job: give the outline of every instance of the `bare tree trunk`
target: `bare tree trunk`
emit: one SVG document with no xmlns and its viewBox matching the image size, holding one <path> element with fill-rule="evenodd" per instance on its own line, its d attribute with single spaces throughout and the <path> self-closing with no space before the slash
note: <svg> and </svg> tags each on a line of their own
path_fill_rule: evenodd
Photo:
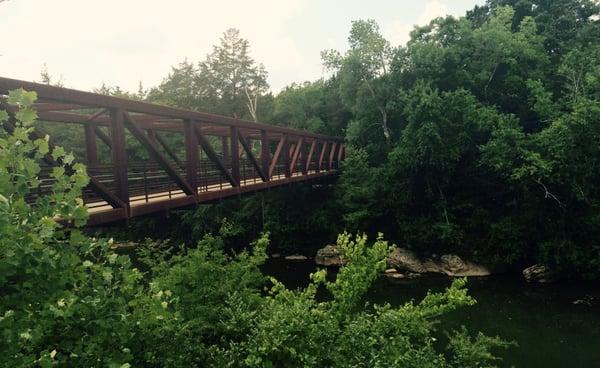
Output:
<svg viewBox="0 0 600 368">
<path fill-rule="evenodd" d="M 247 86 L 244 90 L 248 101 L 246 105 L 247 105 L 249 112 L 252 117 L 254 122 L 258 122 L 257 115 L 257 110 L 258 94 L 254 94 L 254 99 L 252 99 L 248 91 L 248 90 Z"/>
<path fill-rule="evenodd" d="M 389 129 L 387 112 L 384 105 L 378 102 L 376 94 L 368 80 L 367 79 L 366 83 L 372 97 L 376 105 L 382 116 L 382 121 L 381 123 L 383 131 L 384 136 L 387 142 L 389 143 L 391 139 L 391 130 Z"/>
<path fill-rule="evenodd" d="M 382 126 L 384 135 L 387 141 L 389 142 L 391 138 L 391 132 L 387 123 L 387 113 L 384 108 L 381 108 L 380 110 L 382 114 Z"/>
</svg>

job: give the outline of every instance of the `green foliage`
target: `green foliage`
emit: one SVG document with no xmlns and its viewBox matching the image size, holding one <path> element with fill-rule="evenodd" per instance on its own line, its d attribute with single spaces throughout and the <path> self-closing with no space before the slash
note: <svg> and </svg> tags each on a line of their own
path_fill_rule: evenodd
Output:
<svg viewBox="0 0 600 368">
<path fill-rule="evenodd" d="M 379 238 L 372 246 L 366 245 L 366 236 L 359 236 L 353 240 L 346 234 L 339 236 L 338 245 L 349 263 L 342 268 L 335 282 L 325 282 L 325 271 L 320 271 L 312 275 L 312 282 L 306 289 L 293 291 L 287 289 L 275 280 L 274 285 L 255 316 L 247 339 L 234 343 L 229 351 L 224 351 L 218 365 L 257 367 L 299 366 L 312 367 L 384 367 L 393 366 L 426 367 L 464 366 L 465 361 L 474 361 L 474 355 L 487 357 L 492 344 L 482 338 L 471 354 L 450 354 L 450 360 L 435 349 L 432 336 L 439 317 L 454 309 L 474 303 L 464 290 L 465 280 L 456 280 L 446 292 L 441 294 L 430 294 L 419 304 L 410 303 L 397 308 L 386 305 L 365 306 L 362 301 L 365 293 L 385 266 L 385 258 L 389 251 L 388 244 Z M 331 292 L 331 299 L 321 300 L 318 296 L 318 291 L 322 284 Z"/>
<path fill-rule="evenodd" d="M 474 338 L 471 337 L 464 327 L 459 331 L 455 331 L 454 335 L 450 336 L 450 340 L 448 348 L 454 356 L 453 365 L 468 368 L 495 367 L 494 363 L 500 359 L 494 356 L 489 352 L 490 347 L 502 348 L 506 348 L 514 344 L 509 343 L 497 337 L 489 337 L 480 333 Z"/>
<path fill-rule="evenodd" d="M 248 41 L 240 37 L 239 30 L 232 28 L 225 31 L 221 37 L 218 45 L 213 46 L 213 51 L 201 62 L 196 65 L 186 60 L 173 68 L 171 72 L 158 87 L 151 89 L 148 95 L 148 101 L 180 107 L 242 118 L 256 119 L 253 113 L 260 113 L 261 118 L 268 112 L 263 112 L 263 103 L 267 104 L 269 98 L 266 94 L 268 89 L 267 72 L 262 64 L 257 65 L 250 55 L 250 46 Z"/>
<path fill-rule="evenodd" d="M 0 134 L 0 294 L 1 367 L 54 366 L 84 367 L 95 366 L 121 367 L 140 366 L 175 367 L 187 366 L 234 367 L 297 366 L 318 367 L 377 366 L 457 366 L 493 359 L 488 349 L 500 343 L 480 336 L 472 348 L 454 344 L 447 358 L 433 345 L 436 322 L 444 313 L 475 302 L 466 293 L 465 280 L 456 280 L 445 293 L 428 295 L 420 304 L 409 303 L 401 307 L 364 305 L 364 295 L 383 270 L 390 248 L 381 236 L 370 246 L 366 236 L 339 235 L 338 245 L 348 265 L 342 267 L 335 281 L 326 281 L 324 270 L 313 274 L 311 284 L 304 290 L 288 290 L 275 279 L 268 285 L 259 268 L 267 258 L 268 235 L 264 235 L 252 245 L 252 252 L 244 251 L 232 256 L 225 256 L 223 239 L 208 235 L 193 248 L 177 253 L 154 244 L 139 251 L 141 264 L 147 271 L 145 275 L 132 265 L 129 257 L 115 253 L 111 248 L 113 241 L 86 237 L 78 228 L 88 216 L 80 197 L 82 188 L 87 184 L 85 169 L 60 147 L 50 150 L 47 139 L 31 140 L 36 114 L 30 109 L 36 95 L 21 90 L 10 93 L 8 103 L 20 109 L 14 116 L 0 115 L 12 132 Z M 47 154 L 57 161 L 53 171 L 55 182 L 51 195 L 31 201 L 28 196 L 38 185 L 39 162 Z M 329 291 L 329 297 L 318 296 L 319 288 Z"/>
<path fill-rule="evenodd" d="M 0 133 L 0 254 L 0 328 L 2 335 L 0 342 L 4 366 L 49 366 L 56 364 L 83 366 L 121 364 L 130 359 L 131 337 L 134 328 L 127 302 L 138 294 L 137 284 L 142 275 L 130 266 L 129 260 L 110 252 L 108 242 L 87 238 L 76 228 L 66 228 L 61 224 L 83 225 L 87 219 L 87 211 L 80 197 L 82 189 L 88 182 L 84 166 L 72 163 L 73 157 L 59 147 L 49 151 L 48 137 L 34 140 L 28 138 L 33 130 L 36 113 L 30 108 L 36 98 L 35 93 L 18 90 L 10 93 L 8 103 L 20 107 L 14 118 L 3 115 L 2 120 L 15 128 L 11 134 Z M 32 201 L 27 199 L 40 184 L 38 176 L 40 170 L 39 161 L 47 154 L 59 163 L 52 171 L 53 182 L 51 194 Z"/>
<path fill-rule="evenodd" d="M 337 198 L 347 227 L 375 233 L 381 230 L 404 245 L 425 253 L 452 252 L 461 253 L 492 265 L 543 262 L 571 276 L 597 278 L 598 251 L 597 208 L 600 197 L 595 179 L 598 175 L 598 74 L 599 6 L 588 0 L 535 1 L 491 0 L 460 18 L 439 18 L 414 30 L 406 46 L 392 49 L 392 61 L 385 74 L 382 64 L 373 70 L 372 50 L 383 50 L 377 38 L 361 37 L 378 28 L 369 22 L 355 22 L 350 32 L 350 50 L 346 56 L 327 52 L 325 61 L 338 66 L 337 78 L 358 81 L 371 69 L 369 84 L 386 93 L 385 110 L 394 139 L 384 143 L 372 127 L 379 117 L 377 107 L 363 102 L 358 84 L 340 84 L 340 95 L 354 97 L 344 102 L 352 105 L 353 118 L 347 127 L 347 138 L 352 147 L 341 177 Z"/>
</svg>

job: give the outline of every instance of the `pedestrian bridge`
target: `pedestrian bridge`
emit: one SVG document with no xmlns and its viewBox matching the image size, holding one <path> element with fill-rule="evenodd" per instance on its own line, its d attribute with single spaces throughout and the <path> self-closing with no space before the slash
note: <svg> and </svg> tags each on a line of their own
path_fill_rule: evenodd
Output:
<svg viewBox="0 0 600 368">
<path fill-rule="evenodd" d="M 52 135 L 52 144 L 64 147 L 75 154 L 75 161 L 86 163 L 90 182 L 82 195 L 90 214 L 89 225 L 105 223 L 193 205 L 289 184 L 309 181 L 335 175 L 345 155 L 345 146 L 339 138 L 234 118 L 175 108 L 115 97 L 0 77 L 0 97 L 12 90 L 21 88 L 37 92 L 38 99 L 34 106 L 38 113 L 41 129 L 52 131 L 56 124 L 69 124 L 69 129 L 61 129 L 62 134 Z M 43 195 L 51 189 L 52 180 L 49 174 L 55 162 L 49 155 L 42 167 L 41 177 L 42 183 L 36 195 Z M 16 109 L 0 99 L 0 107 L 11 113 Z M 11 129 L 10 120 L 4 128 Z"/>
</svg>

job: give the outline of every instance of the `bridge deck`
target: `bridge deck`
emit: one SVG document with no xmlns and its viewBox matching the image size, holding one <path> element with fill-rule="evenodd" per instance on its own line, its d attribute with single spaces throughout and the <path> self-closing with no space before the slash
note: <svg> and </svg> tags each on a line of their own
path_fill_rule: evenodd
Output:
<svg viewBox="0 0 600 368">
<path fill-rule="evenodd" d="M 39 117 L 41 130 L 32 134 L 34 138 L 53 133 L 54 123 L 67 124 L 73 131 L 73 136 L 59 135 L 52 136 L 55 143 L 75 152 L 75 161 L 85 163 L 90 177 L 90 184 L 83 193 L 83 199 L 90 212 L 90 224 L 98 224 L 206 202 L 287 184 L 312 180 L 336 174 L 339 165 L 345 156 L 345 146 L 339 138 L 244 120 L 51 86 L 4 78 L 0 78 L 0 108 L 9 112 L 12 119 L 3 126 L 8 130 L 14 129 L 14 114 L 19 107 L 8 105 L 4 96 L 11 90 L 20 88 L 36 91 L 39 99 L 34 105 Z M 39 176 L 43 184 L 30 196 L 32 200 L 52 189 L 51 168 L 57 164 L 49 154 Z"/>
<path fill-rule="evenodd" d="M 86 203 L 90 216 L 89 225 L 93 225 L 144 215 L 155 212 L 185 207 L 195 204 L 206 203 L 225 198 L 265 190 L 271 188 L 289 184 L 322 178 L 332 174 L 329 172 L 321 172 L 311 171 L 307 176 L 297 173 L 291 177 L 287 178 L 283 175 L 274 176 L 270 181 L 264 182 L 254 179 L 248 179 L 241 182 L 239 187 L 233 187 L 226 182 L 222 185 L 216 184 L 210 186 L 205 190 L 198 190 L 197 199 L 185 194 L 182 190 L 167 191 L 155 193 L 147 196 L 143 195 L 134 196 L 130 197 L 130 203 L 129 216 L 126 216 L 125 211 L 119 209 L 115 209 L 104 201 L 92 202 Z"/>
</svg>

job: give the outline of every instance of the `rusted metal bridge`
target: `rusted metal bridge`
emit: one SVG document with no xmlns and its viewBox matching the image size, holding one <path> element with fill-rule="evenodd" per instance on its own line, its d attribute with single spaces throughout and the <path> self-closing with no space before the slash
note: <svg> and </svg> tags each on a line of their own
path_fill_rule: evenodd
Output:
<svg viewBox="0 0 600 368">
<path fill-rule="evenodd" d="M 74 149 L 77 161 L 86 163 L 90 182 L 83 194 L 84 201 L 89 210 L 91 225 L 105 223 L 187 206 L 288 184 L 307 181 L 334 175 L 345 156 L 345 146 L 339 138 L 244 120 L 75 90 L 0 77 L 0 96 L 19 88 L 37 92 L 38 100 L 34 106 L 42 124 L 50 130 L 55 123 L 71 124 L 74 132 L 66 138 L 55 135 L 52 143 Z M 42 183 L 36 195 L 42 195 L 51 188 L 52 180 L 49 174 L 53 162 L 47 162 L 40 173 Z M 81 152 L 77 153 L 77 147 L 67 147 L 67 141 L 75 142 Z M 2 105 L 5 109 L 10 110 L 10 106 Z"/>
</svg>

